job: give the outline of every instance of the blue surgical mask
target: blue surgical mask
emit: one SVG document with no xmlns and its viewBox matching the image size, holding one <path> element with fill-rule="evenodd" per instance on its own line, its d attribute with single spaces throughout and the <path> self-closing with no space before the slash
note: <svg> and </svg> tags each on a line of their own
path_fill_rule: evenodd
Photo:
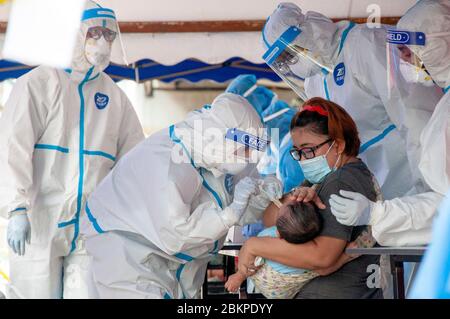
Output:
<svg viewBox="0 0 450 319">
<path fill-rule="evenodd" d="M 326 154 L 314 157 L 315 158 L 299 161 L 299 164 L 302 170 L 305 177 L 310 183 L 314 184 L 318 184 L 322 182 L 328 174 L 335 170 L 340 158 L 340 154 L 333 169 L 331 169 L 326 158 L 328 153 L 334 144 L 334 141 L 327 151 Z"/>
</svg>

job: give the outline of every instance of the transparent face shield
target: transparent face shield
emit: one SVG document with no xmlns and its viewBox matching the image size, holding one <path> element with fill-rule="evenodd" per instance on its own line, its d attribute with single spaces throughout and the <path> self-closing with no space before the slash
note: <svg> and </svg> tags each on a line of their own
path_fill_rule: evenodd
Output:
<svg viewBox="0 0 450 319">
<path fill-rule="evenodd" d="M 426 42 L 426 37 L 424 33 L 420 32 L 414 32 L 392 29 L 387 32 L 386 44 L 387 60 L 387 99 L 385 103 L 390 110 L 390 115 L 398 129 L 402 130 L 402 126 L 405 126 L 409 129 L 420 131 L 419 127 L 424 125 L 427 121 L 437 103 L 442 95 L 442 91 L 433 81 L 424 64 L 414 52 L 421 52 Z"/>
<path fill-rule="evenodd" d="M 418 32 L 411 32 L 391 30 L 388 33 L 387 51 L 388 53 L 388 64 L 390 73 L 400 73 L 401 79 L 408 83 L 421 84 L 427 86 L 433 86 L 433 81 L 424 64 L 421 60 L 411 49 L 412 48 L 425 45 L 425 34 Z M 395 75 L 388 78 L 392 80 L 398 79 Z"/>
<path fill-rule="evenodd" d="M 270 143 L 268 136 L 265 129 L 258 129 L 258 132 L 252 132 L 244 131 L 234 128 L 232 129 L 228 129 L 225 136 L 225 164 L 232 164 L 237 163 L 241 164 L 246 163 L 258 164 L 263 157 Z"/>
<path fill-rule="evenodd" d="M 388 30 L 387 37 L 387 52 L 388 74 L 388 85 L 391 95 L 402 86 L 407 86 L 407 84 L 420 84 L 427 87 L 435 86 L 434 85 L 433 81 L 424 64 L 418 56 L 414 52 L 414 48 L 419 48 L 425 46 L 426 37 L 424 33 L 420 32 L 413 32 L 397 30 Z"/>
<path fill-rule="evenodd" d="M 122 65 L 129 65 L 129 61 L 126 52 L 123 40 L 122 39 L 122 35 L 120 31 L 119 25 L 117 20 L 115 21 L 116 25 L 117 34 L 116 38 L 112 44 L 111 57 L 111 62 Z"/>
<path fill-rule="evenodd" d="M 325 63 L 317 54 L 292 43 L 300 35 L 301 31 L 298 27 L 289 27 L 281 36 L 266 52 L 263 57 L 266 64 L 270 66 L 272 70 L 296 92 L 298 96 L 304 100 L 307 99 L 304 89 L 304 80 L 317 74 L 322 73 L 329 73 L 333 71 L 333 68 Z"/>
</svg>

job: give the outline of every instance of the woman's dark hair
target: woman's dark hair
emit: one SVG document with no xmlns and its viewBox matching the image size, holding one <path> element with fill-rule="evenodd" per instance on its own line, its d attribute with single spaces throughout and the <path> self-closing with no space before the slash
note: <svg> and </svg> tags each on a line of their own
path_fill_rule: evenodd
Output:
<svg viewBox="0 0 450 319">
<path fill-rule="evenodd" d="M 333 140 L 340 140 L 345 141 L 345 146 L 344 153 L 349 156 L 357 156 L 359 153 L 360 145 L 360 141 L 356 125 L 350 115 L 340 106 L 335 103 L 319 97 L 316 97 L 305 101 L 301 109 L 293 118 L 290 125 L 290 129 L 291 131 L 296 128 L 307 128 L 314 133 L 328 136 Z M 315 111 L 310 109 L 318 108 L 323 111 Z"/>
<path fill-rule="evenodd" d="M 300 203 L 283 205 L 279 210 L 287 210 L 284 214 L 277 219 L 276 224 L 280 237 L 290 243 L 297 244 L 305 243 L 315 238 L 320 233 L 322 226 L 322 220 L 320 214 L 316 211 L 316 207 L 309 203 L 298 202 Z"/>
</svg>

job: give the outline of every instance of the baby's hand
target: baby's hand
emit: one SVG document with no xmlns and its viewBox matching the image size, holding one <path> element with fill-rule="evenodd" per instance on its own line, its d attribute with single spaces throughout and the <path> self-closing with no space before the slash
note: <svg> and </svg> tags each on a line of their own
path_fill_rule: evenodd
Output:
<svg viewBox="0 0 450 319">
<path fill-rule="evenodd" d="M 240 273 L 236 273 L 230 276 L 225 284 L 225 288 L 230 292 L 237 292 L 239 289 L 242 283 L 245 279 Z"/>
</svg>

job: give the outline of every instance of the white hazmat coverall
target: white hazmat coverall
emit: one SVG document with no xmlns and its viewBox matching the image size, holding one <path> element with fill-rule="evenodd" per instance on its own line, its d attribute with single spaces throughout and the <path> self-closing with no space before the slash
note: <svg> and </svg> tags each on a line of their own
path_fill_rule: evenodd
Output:
<svg viewBox="0 0 450 319">
<path fill-rule="evenodd" d="M 256 170 L 255 165 L 221 164 L 207 154 L 223 154 L 223 135 L 217 140 L 210 140 L 206 132 L 210 129 L 217 129 L 221 132 L 234 128 L 246 131 L 251 128 L 262 128 L 261 118 L 244 97 L 229 93 L 224 93 L 215 99 L 210 108 L 192 114 L 182 122 L 154 134 L 141 143 L 123 158 L 107 177 L 103 180 L 88 200 L 88 214 L 83 223 L 83 231 L 87 236 L 86 247 L 93 260 L 92 267 L 94 290 L 100 298 L 197 298 L 203 282 L 208 261 L 221 248 L 230 227 L 234 225 L 254 222 L 262 217 L 263 210 L 271 203 L 260 195 L 251 197 L 242 217 L 237 218 L 233 205 L 238 195 L 232 190 L 238 188 L 242 177 Z"/>
<path fill-rule="evenodd" d="M 397 26 L 399 30 L 417 31 L 424 32 L 426 36 L 426 43 L 424 47 L 410 45 L 410 49 L 422 60 L 427 70 L 436 84 L 443 88 L 446 93 L 437 104 L 431 118 L 423 129 L 420 138 L 420 147 L 419 170 L 431 191 L 411 196 L 403 197 L 383 202 L 376 202 L 372 210 L 370 221 L 375 238 L 384 245 L 423 245 L 429 243 L 431 239 L 432 222 L 440 204 L 450 188 L 450 94 L 449 90 L 450 82 L 450 4 L 447 0 L 431 1 L 420 1 L 407 12 L 400 20 Z"/>
<path fill-rule="evenodd" d="M 103 70 L 110 63 L 108 58 L 98 65 L 90 65 L 85 56 L 85 40 L 88 27 L 103 26 L 115 30 L 117 25 L 113 12 L 108 10 L 104 15 L 104 9 L 89 0 L 84 16 L 78 38 L 71 70 L 60 70 L 47 67 L 38 67 L 17 80 L 0 121 L 0 211 L 3 216 L 10 215 L 10 227 L 16 214 L 26 214 L 31 225 L 31 243 L 27 245 L 23 257 L 11 253 L 9 297 L 38 298 L 88 298 L 87 283 L 89 262 L 79 230 L 80 217 L 84 215 L 86 198 L 122 156 L 144 138 L 142 129 L 134 110 L 126 96 Z"/>
<path fill-rule="evenodd" d="M 304 87 L 308 98 L 319 96 L 339 104 L 351 115 L 357 126 L 361 141 L 360 157 L 374 174 L 381 187 L 384 198 L 389 199 L 423 190 L 424 186 L 417 171 L 417 146 L 419 133 L 430 117 L 435 106 L 442 94 L 438 91 L 418 85 L 415 95 L 411 97 L 407 104 L 412 109 L 418 109 L 414 117 L 406 116 L 404 111 L 394 107 L 396 103 L 387 99 L 386 70 L 386 27 L 370 28 L 364 24 L 359 25 L 346 21 L 336 23 L 320 13 L 309 11 L 304 14 L 296 4 L 282 2 L 269 18 L 263 30 L 263 39 L 267 48 L 275 44 L 289 27 L 298 25 L 299 35 L 293 39 L 290 45 L 307 49 L 310 54 L 310 61 L 300 58 L 295 65 L 290 65 L 291 71 L 298 76 L 305 79 Z M 331 70 L 320 69 L 319 65 L 326 66 Z"/>
</svg>

